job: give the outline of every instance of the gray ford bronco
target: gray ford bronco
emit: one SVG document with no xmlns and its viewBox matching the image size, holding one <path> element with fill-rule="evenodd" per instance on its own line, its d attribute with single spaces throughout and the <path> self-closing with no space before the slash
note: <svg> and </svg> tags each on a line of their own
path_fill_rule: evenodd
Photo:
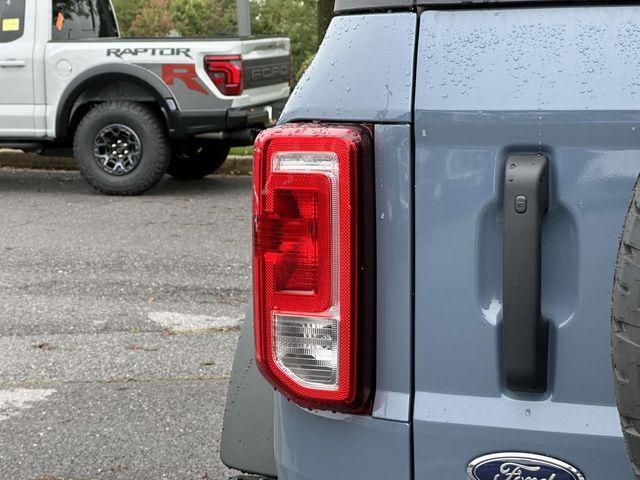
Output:
<svg viewBox="0 0 640 480">
<path fill-rule="evenodd" d="M 635 186 L 640 170 L 640 6 L 563 1 L 483 2 L 452 0 L 337 0 L 335 17 L 319 52 L 285 108 L 278 127 L 263 132 L 256 143 L 254 193 L 254 299 L 239 344 L 231 381 L 221 449 L 223 462 L 245 473 L 283 480 L 393 479 L 448 480 L 628 480 L 640 477 L 640 194 Z"/>
</svg>

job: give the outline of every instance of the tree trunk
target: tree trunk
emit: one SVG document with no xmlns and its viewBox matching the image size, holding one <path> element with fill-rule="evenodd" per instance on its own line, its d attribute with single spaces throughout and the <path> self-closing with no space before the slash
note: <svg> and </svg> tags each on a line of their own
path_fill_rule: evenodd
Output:
<svg viewBox="0 0 640 480">
<path fill-rule="evenodd" d="M 334 0 L 318 0 L 318 41 L 321 42 L 325 35 L 327 29 L 333 16 L 334 6 Z"/>
</svg>

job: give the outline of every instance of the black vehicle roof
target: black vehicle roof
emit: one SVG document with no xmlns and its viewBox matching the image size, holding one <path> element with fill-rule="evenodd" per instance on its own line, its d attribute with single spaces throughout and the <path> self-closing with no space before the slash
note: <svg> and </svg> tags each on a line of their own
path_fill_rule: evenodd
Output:
<svg viewBox="0 0 640 480">
<path fill-rule="evenodd" d="M 353 10 L 369 10 L 383 8 L 412 8 L 415 4 L 415 0 L 336 0 L 336 13 L 343 12 L 347 12 Z"/>
<path fill-rule="evenodd" d="M 616 4 L 635 3 L 635 1 L 623 0 L 514 0 L 335 0 L 335 12 L 339 13 L 355 11 L 380 10 L 393 9 L 409 9 L 423 6 L 442 7 L 460 5 L 478 6 L 483 5 L 488 7 L 493 6 L 504 6 L 516 4 L 590 4 L 598 3 L 609 4 Z"/>
<path fill-rule="evenodd" d="M 335 10 L 337 13 L 342 12 L 357 10 L 396 8 L 410 8 L 416 5 L 414 0 L 335 0 Z"/>
</svg>

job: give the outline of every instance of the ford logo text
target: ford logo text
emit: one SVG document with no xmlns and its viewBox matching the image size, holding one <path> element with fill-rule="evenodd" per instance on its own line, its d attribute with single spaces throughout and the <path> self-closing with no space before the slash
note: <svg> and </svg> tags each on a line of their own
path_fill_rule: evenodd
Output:
<svg viewBox="0 0 640 480">
<path fill-rule="evenodd" d="M 552 458 L 534 454 L 518 453 L 500 453 L 481 457 L 471 462 L 467 472 L 470 480 L 586 480 L 581 472 L 574 467 L 566 463 Z"/>
</svg>

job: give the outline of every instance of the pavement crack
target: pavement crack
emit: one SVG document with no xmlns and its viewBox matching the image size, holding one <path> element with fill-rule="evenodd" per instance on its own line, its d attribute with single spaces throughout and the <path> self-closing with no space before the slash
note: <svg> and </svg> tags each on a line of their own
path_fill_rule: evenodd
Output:
<svg viewBox="0 0 640 480">
<path fill-rule="evenodd" d="M 160 337 L 188 336 L 199 335 L 230 334 L 240 332 L 240 326 L 236 327 L 213 328 L 205 329 L 196 329 L 180 331 L 174 331 L 167 329 L 142 330 L 138 329 L 134 330 L 130 329 L 121 329 L 105 332 L 83 331 L 52 333 L 19 333 L 8 335 L 0 335 L 0 340 L 7 339 L 27 339 L 32 338 L 36 339 L 46 337 L 69 337 L 85 335 L 98 336 L 123 335 L 130 335 L 134 337 L 139 335 L 148 334 L 154 334 Z"/>
<path fill-rule="evenodd" d="M 70 381 L 52 380 L 24 381 L 0 381 L 0 389 L 48 386 L 63 385 L 116 385 L 139 384 L 153 384 L 206 382 L 225 382 L 230 380 L 230 375 L 223 375 L 219 376 L 193 376 L 171 377 L 135 377 L 112 379 L 94 381 L 84 380 L 74 380 Z"/>
</svg>

